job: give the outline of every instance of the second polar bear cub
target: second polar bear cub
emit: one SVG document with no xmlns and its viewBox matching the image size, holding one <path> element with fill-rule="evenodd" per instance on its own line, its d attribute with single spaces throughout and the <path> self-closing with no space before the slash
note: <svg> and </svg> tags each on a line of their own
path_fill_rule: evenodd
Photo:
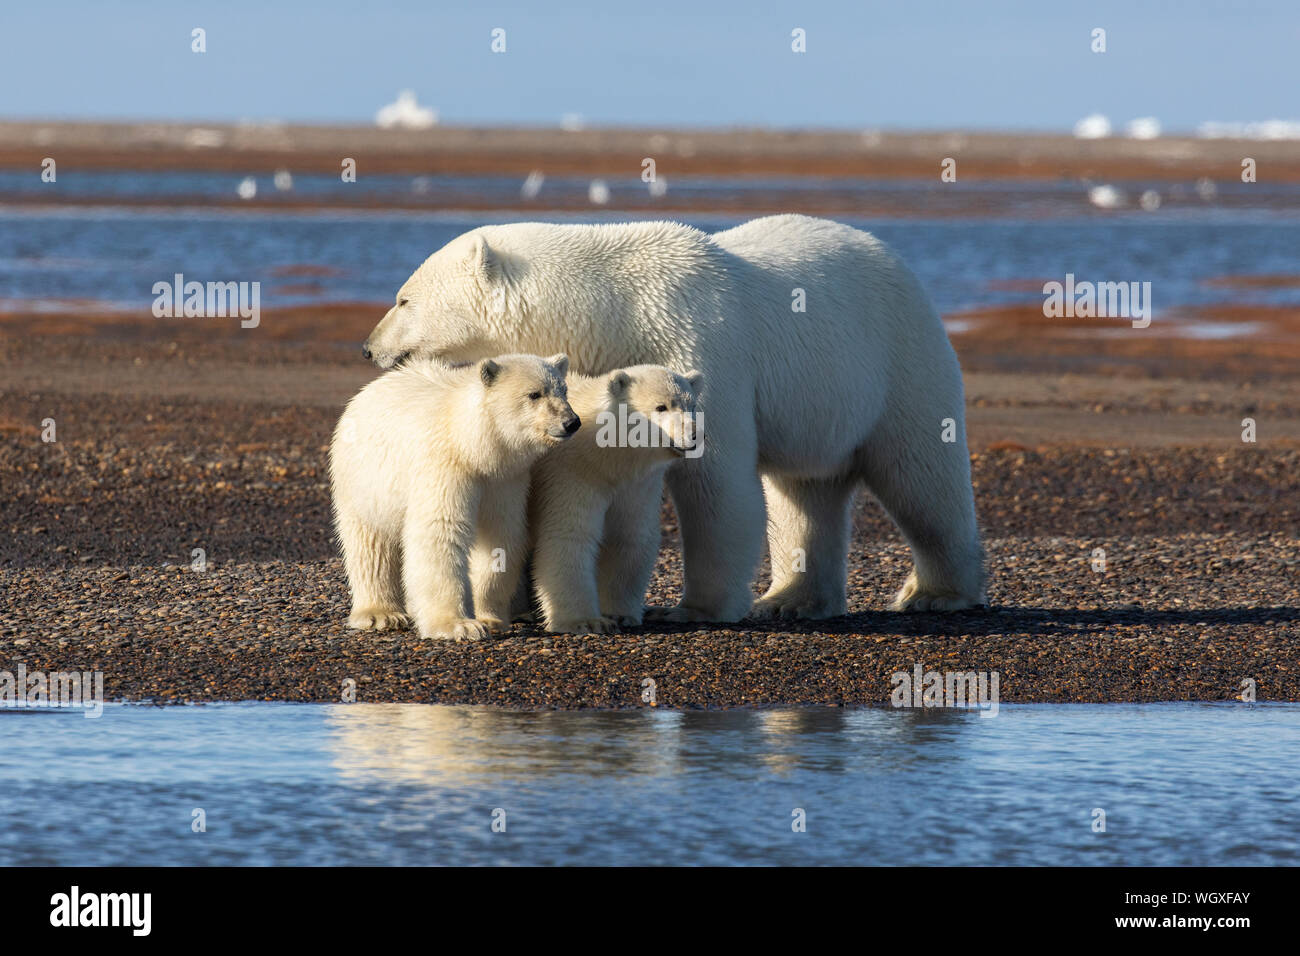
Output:
<svg viewBox="0 0 1300 956">
<path fill-rule="evenodd" d="M 452 368 L 434 360 L 414 360 L 371 382 L 352 399 L 340 419 L 329 453 L 336 528 L 352 593 L 351 628 L 380 630 L 413 620 L 421 636 L 475 639 L 508 626 L 510 606 L 527 547 L 527 499 L 531 466 L 546 452 L 570 439 L 582 424 L 567 401 L 567 356 L 508 355 Z"/>
<path fill-rule="evenodd" d="M 569 402 L 585 424 L 572 439 L 546 454 L 534 467 L 529 502 L 533 578 L 545 626 L 551 631 L 566 633 L 608 632 L 619 625 L 638 626 L 642 621 L 646 591 L 659 551 L 663 474 L 673 461 L 702 454 L 702 423 L 696 419 L 696 400 L 703 376 L 695 370 L 682 375 L 662 366 L 642 364 L 594 377 L 571 375 L 568 379 Z M 618 539 L 605 534 L 606 524 L 623 530 Z"/>
</svg>

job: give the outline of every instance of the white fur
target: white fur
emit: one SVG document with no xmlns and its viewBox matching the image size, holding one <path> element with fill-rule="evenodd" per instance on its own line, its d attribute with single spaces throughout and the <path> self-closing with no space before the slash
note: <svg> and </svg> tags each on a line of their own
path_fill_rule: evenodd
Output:
<svg viewBox="0 0 1300 956">
<path fill-rule="evenodd" d="M 570 441 L 546 454 L 533 468 L 529 505 L 529 524 L 535 589 L 547 630 L 566 633 L 605 633 L 618 627 L 642 624 L 646 591 L 659 551 L 663 474 L 671 463 L 695 451 L 694 404 L 700 378 L 697 372 L 684 376 L 658 366 L 637 366 L 598 377 L 568 376 L 569 402 L 584 424 Z M 605 415 L 628 420 L 641 415 L 654 428 L 648 445 L 616 444 L 617 430 L 606 423 Z"/>
<path fill-rule="evenodd" d="M 709 448 L 701 458 L 678 463 L 668 471 L 668 483 L 681 524 L 686 567 L 682 603 L 659 616 L 675 620 L 734 621 L 750 611 L 766 516 L 774 583 L 752 610 L 761 616 L 823 617 L 846 612 L 845 582 L 850 510 L 855 491 L 865 484 L 888 510 L 912 548 L 916 568 L 894 600 L 899 609 L 958 609 L 984 602 L 982 556 L 969 473 L 960 367 L 936 313 L 913 274 L 883 244 L 867 233 L 834 222 L 799 216 L 772 216 L 710 236 L 681 224 L 554 225 L 530 223 L 481 227 L 457 238 L 429 258 L 411 277 L 366 344 L 381 367 L 410 352 L 467 360 L 503 350 L 569 352 L 576 371 L 590 375 L 644 362 L 703 372 L 705 383 L 699 402 Z M 793 290 L 806 290 L 806 313 L 792 312 Z M 944 419 L 954 419 L 956 442 L 941 441 Z"/>
<path fill-rule="evenodd" d="M 574 416 L 565 399 L 566 359 L 510 355 L 453 370 L 431 360 L 416 360 L 371 382 L 348 403 L 333 437 L 330 467 L 336 528 L 353 597 L 349 626 L 360 629 L 400 626 L 412 618 L 421 636 L 475 639 L 508 625 L 510 604 L 527 550 L 526 506 L 530 467 L 545 451 L 565 440 L 563 423 Z"/>
</svg>

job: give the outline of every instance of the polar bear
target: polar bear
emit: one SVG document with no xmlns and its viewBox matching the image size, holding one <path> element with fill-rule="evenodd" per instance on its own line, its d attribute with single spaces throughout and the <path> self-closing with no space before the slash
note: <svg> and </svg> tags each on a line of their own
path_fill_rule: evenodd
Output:
<svg viewBox="0 0 1300 956">
<path fill-rule="evenodd" d="M 660 508 L 665 470 L 678 459 L 703 454 L 702 437 L 697 428 L 695 398 L 703 377 L 695 370 L 682 375 L 660 366 L 646 365 L 622 369 L 598 378 L 571 374 L 567 380 L 570 405 L 585 424 L 571 440 L 549 452 L 533 466 L 528 508 L 533 582 L 546 630 L 563 633 L 606 633 L 618 627 L 642 624 L 646 592 L 660 548 Z"/>
<path fill-rule="evenodd" d="M 900 610 L 955 610 L 984 603 L 983 558 L 970 478 L 961 369 L 941 323 L 917 279 L 887 246 L 866 232 L 827 220 L 785 214 L 760 219 L 711 235 L 671 222 L 587 225 L 527 223 L 483 226 L 454 239 L 427 259 L 399 290 L 397 301 L 369 336 L 362 353 L 384 368 L 413 353 L 468 361 L 496 351 L 566 351 L 581 374 L 646 363 L 701 371 L 706 381 L 697 404 L 709 427 L 709 454 L 671 466 L 666 479 L 682 529 L 685 578 L 680 604 L 655 616 L 678 621 L 734 621 L 747 615 L 816 618 L 846 613 L 846 566 L 852 499 L 861 485 L 873 492 L 909 542 L 915 566 L 891 605 Z M 755 604 L 752 585 L 762 554 L 765 506 L 772 584 Z"/>
<path fill-rule="evenodd" d="M 413 619 L 421 637 L 477 639 L 508 626 L 510 605 L 527 549 L 526 505 L 531 465 L 547 451 L 569 439 L 581 426 L 566 398 L 567 358 L 510 354 L 454 369 L 435 359 L 416 359 L 366 385 L 349 403 L 339 421 L 330 449 L 330 470 L 336 529 L 353 598 L 349 626 L 364 630 L 400 626 Z"/>
</svg>

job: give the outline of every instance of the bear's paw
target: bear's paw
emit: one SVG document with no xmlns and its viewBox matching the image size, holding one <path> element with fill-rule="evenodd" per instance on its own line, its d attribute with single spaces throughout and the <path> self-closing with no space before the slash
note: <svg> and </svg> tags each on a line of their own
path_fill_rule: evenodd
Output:
<svg viewBox="0 0 1300 956">
<path fill-rule="evenodd" d="M 508 632 L 511 626 L 511 622 L 503 618 L 481 615 L 475 619 L 485 626 L 488 632 L 492 634 L 498 634 Z"/>
<path fill-rule="evenodd" d="M 794 591 L 766 595 L 752 605 L 748 616 L 757 620 L 794 620 L 799 619 L 812 620 L 843 616 L 848 610 L 843 596 L 824 595 Z"/>
<path fill-rule="evenodd" d="M 986 602 L 983 596 L 973 597 L 963 595 L 951 589 L 921 585 L 914 572 L 896 595 L 890 606 L 890 610 L 904 612 L 949 612 L 986 607 Z"/>
<path fill-rule="evenodd" d="M 489 633 L 488 627 L 481 621 L 474 619 L 454 619 L 423 624 L 420 628 L 420 637 L 428 639 L 442 639 L 454 641 L 476 641 L 487 637 Z"/>
<path fill-rule="evenodd" d="M 617 631 L 617 625 L 613 618 L 602 616 L 591 618 L 585 618 L 570 620 L 558 620 L 551 623 L 547 630 L 557 633 L 578 634 L 586 634 L 590 633 L 601 634 L 613 633 Z"/>
<path fill-rule="evenodd" d="M 388 608 L 366 608 L 353 611 L 350 615 L 348 621 L 349 628 L 359 630 L 369 630 L 382 631 L 388 629 L 398 629 L 407 627 L 410 623 L 410 617 L 399 610 Z"/>
</svg>

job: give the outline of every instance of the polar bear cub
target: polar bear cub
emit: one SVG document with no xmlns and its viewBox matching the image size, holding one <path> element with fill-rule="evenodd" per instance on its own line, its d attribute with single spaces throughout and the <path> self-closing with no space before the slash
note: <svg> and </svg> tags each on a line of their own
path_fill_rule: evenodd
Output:
<svg viewBox="0 0 1300 956">
<path fill-rule="evenodd" d="M 421 636 L 476 639 L 508 625 L 510 605 L 527 550 L 527 498 L 531 467 L 545 452 L 569 440 L 582 424 L 566 399 L 567 356 L 547 358 L 511 354 L 455 368 L 433 360 L 415 360 L 371 382 L 352 399 L 340 419 L 330 448 L 330 468 L 336 529 L 352 594 L 350 628 L 381 630 L 413 620 Z"/>
<path fill-rule="evenodd" d="M 571 440 L 549 452 L 533 468 L 529 513 L 533 579 L 546 629 L 564 633 L 605 633 L 620 625 L 636 626 L 642 622 L 646 591 L 659 551 L 663 475 L 671 463 L 683 457 L 697 457 L 703 451 L 695 401 L 703 376 L 695 371 L 682 375 L 662 366 L 640 365 L 593 377 L 573 375 L 568 378 L 569 402 L 586 425 Z M 620 529 L 616 536 L 607 533 L 606 527 Z"/>
</svg>

